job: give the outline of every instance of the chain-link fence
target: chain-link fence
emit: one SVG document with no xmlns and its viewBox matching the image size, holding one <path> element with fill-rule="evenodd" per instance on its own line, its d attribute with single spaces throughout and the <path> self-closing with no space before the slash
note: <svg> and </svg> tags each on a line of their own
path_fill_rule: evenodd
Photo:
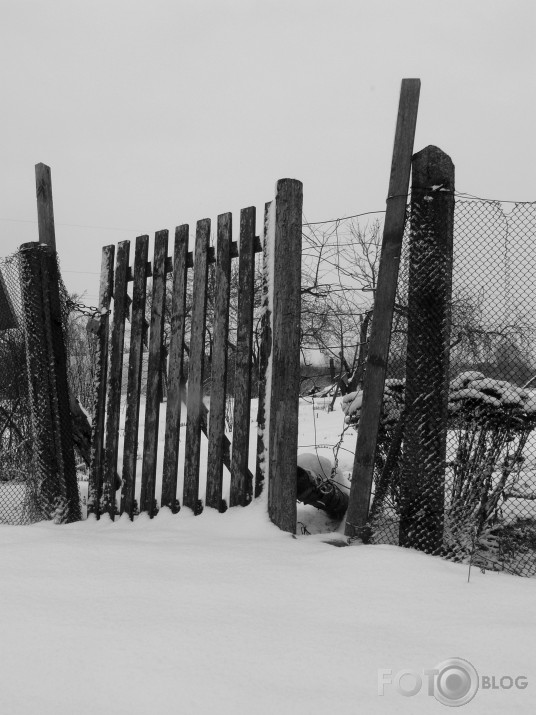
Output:
<svg viewBox="0 0 536 715">
<path fill-rule="evenodd" d="M 37 505 L 37 483 L 34 460 L 30 397 L 29 393 L 19 268 L 19 256 L 16 254 L 0 261 L 0 358 L 1 362 L 0 379 L 0 523 L 19 524 L 30 523 L 39 519 L 40 515 Z"/>
<path fill-rule="evenodd" d="M 37 244 L 25 244 L 17 254 L 0 261 L 0 352 L 2 363 L 0 374 L 0 523 L 23 524 L 45 519 L 53 519 L 58 522 L 71 521 L 81 517 L 73 445 L 72 425 L 67 378 L 68 356 L 65 345 L 66 324 L 69 309 L 66 292 L 61 281 L 56 255 L 50 248 Z"/>
<path fill-rule="evenodd" d="M 400 544 L 480 566 L 534 577 L 536 573 L 536 248 L 536 203 L 506 204 L 459 195 L 442 196 L 453 214 L 453 244 L 448 241 L 448 210 L 438 225 L 437 198 L 429 191 L 422 196 L 413 196 L 406 226 L 377 453 L 369 523 L 370 542 Z M 343 406 L 350 420 L 358 423 L 361 400 L 360 392 L 348 396 Z"/>
</svg>

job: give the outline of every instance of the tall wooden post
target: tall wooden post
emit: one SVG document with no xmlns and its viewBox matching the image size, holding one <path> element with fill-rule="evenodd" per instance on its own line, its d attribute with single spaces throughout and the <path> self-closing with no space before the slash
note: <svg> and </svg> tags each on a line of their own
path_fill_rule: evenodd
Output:
<svg viewBox="0 0 536 715">
<path fill-rule="evenodd" d="M 420 79 L 404 79 L 402 82 L 392 161 L 380 263 L 375 298 L 363 391 L 363 400 L 357 438 L 349 505 L 345 529 L 346 535 L 352 538 L 364 537 L 370 503 L 377 438 L 382 405 L 384 386 L 387 364 L 402 242 L 405 222 L 406 207 L 420 90 Z"/>
<path fill-rule="evenodd" d="M 38 220 L 38 228 L 39 242 L 47 245 L 56 251 L 55 230 L 52 191 L 51 172 L 50 167 L 42 163 L 35 165 L 36 189 Z"/>
<path fill-rule="evenodd" d="M 80 519 L 80 508 L 74 454 L 67 374 L 67 360 L 59 286 L 59 277 L 56 254 L 52 247 L 36 243 L 28 243 L 21 246 L 20 253 L 25 335 L 32 411 L 32 420 L 40 482 L 41 506 L 45 517 L 53 518 L 58 522 L 68 522 Z"/>
<path fill-rule="evenodd" d="M 277 184 L 275 215 L 275 226 L 272 283 L 273 292 L 271 378 L 267 386 L 270 396 L 269 410 L 268 471 L 268 510 L 270 518 L 280 529 L 294 533 L 296 529 L 296 514 L 298 422 L 300 371 L 300 329 L 302 214 L 303 191 L 302 182 L 291 179 L 281 179 Z"/>
<path fill-rule="evenodd" d="M 414 156 L 412 166 L 411 228 L 409 248 L 408 325 L 406 374 L 404 446 L 401 469 L 401 498 L 400 545 L 414 547 L 430 553 L 437 553 L 442 549 L 449 378 L 450 311 L 452 292 L 452 269 L 454 202 L 454 167 L 450 157 L 436 147 L 430 145 Z"/>
</svg>

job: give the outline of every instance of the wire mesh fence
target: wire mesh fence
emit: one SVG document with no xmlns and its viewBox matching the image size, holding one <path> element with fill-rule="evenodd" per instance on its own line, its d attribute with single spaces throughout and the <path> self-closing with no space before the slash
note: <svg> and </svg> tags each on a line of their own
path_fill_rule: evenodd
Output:
<svg viewBox="0 0 536 715">
<path fill-rule="evenodd" d="M 1 362 L 0 381 L 0 523 L 19 524 L 30 523 L 41 518 L 37 503 L 37 493 L 38 485 L 34 463 L 30 398 L 29 393 L 19 268 L 19 258 L 16 254 L 0 261 L 0 358 Z"/>
<path fill-rule="evenodd" d="M 395 312 L 375 466 L 374 485 L 369 515 L 368 538 L 373 543 L 400 544 L 490 569 L 530 576 L 536 576 L 536 323 L 535 313 L 536 257 L 536 203 L 519 203 L 512 206 L 458 195 L 455 200 L 452 253 L 438 251 L 437 232 L 423 202 L 413 200 L 407 220 L 399 278 L 398 308 Z M 362 393 L 357 390 L 344 398 L 343 408 L 349 421 L 358 424 Z M 452 281 L 448 280 L 452 260 Z"/>
<path fill-rule="evenodd" d="M 51 518 L 59 523 L 79 519 L 80 511 L 67 380 L 66 324 L 69 310 L 66 292 L 61 281 L 56 255 L 47 246 L 26 243 L 15 255 L 0 261 L 0 352 L 2 360 L 0 381 L 0 523 L 23 524 Z"/>
</svg>

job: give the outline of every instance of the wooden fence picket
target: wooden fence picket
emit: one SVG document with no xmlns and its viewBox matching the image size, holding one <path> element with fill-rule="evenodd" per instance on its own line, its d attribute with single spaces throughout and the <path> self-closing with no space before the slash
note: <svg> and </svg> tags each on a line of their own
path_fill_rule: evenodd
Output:
<svg viewBox="0 0 536 715">
<path fill-rule="evenodd" d="M 104 466 L 104 439 L 106 404 L 108 355 L 109 321 L 109 313 L 113 287 L 113 266 L 115 251 L 115 245 L 109 245 L 102 248 L 102 257 L 99 296 L 100 319 L 94 322 L 98 342 L 96 351 L 95 370 L 95 383 L 96 387 L 92 415 L 92 425 L 90 470 L 88 488 L 88 498 L 87 511 L 88 515 L 94 514 L 99 518 L 100 512 Z"/>
<path fill-rule="evenodd" d="M 140 499 L 140 511 L 148 511 L 152 516 L 155 509 L 155 495 L 160 398 L 165 301 L 166 275 L 166 263 L 168 244 L 168 231 L 157 231 L 155 239 L 151 314 L 145 416 L 144 448 L 142 466 L 142 479 Z"/>
<path fill-rule="evenodd" d="M 181 393 L 183 389 L 183 364 L 186 302 L 188 245 L 189 225 L 183 225 L 176 228 L 174 250 L 172 295 L 171 308 L 167 403 L 161 505 L 177 511 L 177 484 L 181 407 Z"/>
<path fill-rule="evenodd" d="M 266 418 L 266 401 L 267 371 L 269 359 L 271 352 L 271 318 L 269 309 L 268 258 L 268 241 L 267 237 L 268 229 L 269 213 L 272 202 L 267 202 L 265 206 L 263 228 L 262 281 L 262 295 L 261 299 L 262 311 L 260 322 L 260 333 L 258 367 L 259 374 L 258 381 L 257 438 L 257 448 L 255 482 L 254 494 L 256 498 L 260 496 L 263 490 L 267 466 L 266 453 L 267 440 L 265 436 Z"/>
<path fill-rule="evenodd" d="M 211 223 L 209 219 L 204 219 L 197 222 L 194 268 L 190 348 L 189 361 L 187 411 L 183 504 L 196 512 L 199 498 L 199 478 L 201 435 L 201 422 L 203 414 L 203 389 L 206 315 L 207 297 L 206 293 L 207 285 L 208 263 L 207 257 L 209 244 Z"/>
<path fill-rule="evenodd" d="M 255 257 L 254 248 L 256 211 L 254 207 L 241 210 L 240 233 L 238 306 L 237 317 L 237 336 L 234 390 L 233 444 L 231 466 L 230 506 L 247 505 L 252 499 L 253 487 L 248 468 L 250 421 L 251 375 L 253 336 L 254 286 Z"/>
<path fill-rule="evenodd" d="M 228 340 L 231 260 L 230 251 L 232 236 L 232 214 L 226 213 L 218 217 L 214 312 L 212 364 L 207 474 L 206 505 L 218 509 L 222 508 L 222 488 L 224 452 L 227 448 L 227 460 L 229 460 L 228 442 L 225 438 L 225 414 L 228 364 Z"/>
<path fill-rule="evenodd" d="M 134 510 L 139 420 L 143 353 L 143 341 L 146 301 L 148 248 L 149 236 L 143 235 L 136 238 L 131 313 L 131 329 L 127 389 L 127 397 L 123 454 L 123 468 L 122 472 L 123 484 L 121 500 L 121 513 L 127 513 L 132 519 Z"/>
<path fill-rule="evenodd" d="M 114 306 L 112 322 L 109 359 L 110 363 L 108 380 L 107 399 L 105 459 L 105 472 L 103 476 L 103 511 L 108 513 L 114 520 L 115 508 L 116 480 L 119 437 L 124 337 L 127 306 L 127 273 L 129 261 L 130 241 L 123 241 L 118 244 L 116 256 L 116 264 L 114 288 Z"/>
</svg>

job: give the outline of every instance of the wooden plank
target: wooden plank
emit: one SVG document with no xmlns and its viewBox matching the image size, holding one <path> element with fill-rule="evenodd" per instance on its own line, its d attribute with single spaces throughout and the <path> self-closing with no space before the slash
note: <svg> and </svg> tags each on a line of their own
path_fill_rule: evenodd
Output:
<svg viewBox="0 0 536 715">
<path fill-rule="evenodd" d="M 454 166 L 449 156 L 433 145 L 414 155 L 412 164 L 411 225 L 409 248 L 408 313 L 406 369 L 404 449 L 400 469 L 400 507 L 399 545 L 419 549 L 429 553 L 440 553 L 443 546 L 443 532 L 449 381 L 450 311 L 452 295 L 454 202 Z"/>
<path fill-rule="evenodd" d="M 107 394 L 105 458 L 103 489 L 103 512 L 107 512 L 113 521 L 115 515 L 116 499 L 116 479 L 119 437 L 124 337 L 127 306 L 127 289 L 126 272 L 128 267 L 130 247 L 130 241 L 122 241 L 117 246 L 111 333 L 109 353 L 109 368 Z"/>
<path fill-rule="evenodd" d="M 56 251 L 55 230 L 52 191 L 51 172 L 50 167 L 42 163 L 35 165 L 36 190 L 38 221 L 38 228 L 39 242 L 48 245 Z"/>
<path fill-rule="evenodd" d="M 303 193 L 301 181 L 284 179 L 277 182 L 273 267 L 273 295 L 271 375 L 269 415 L 268 472 L 268 511 L 270 519 L 281 529 L 295 534 L 296 528 L 296 510 L 299 389 L 300 381 L 300 329 L 302 211 Z"/>
<path fill-rule="evenodd" d="M 361 538 L 365 531 L 370 502 L 377 438 L 382 404 L 400 257 L 405 222 L 407 198 L 420 90 L 420 79 L 404 79 L 402 83 L 391 169 L 381 255 L 375 298 L 363 390 L 363 400 L 357 438 L 348 511 L 344 533 L 351 538 Z"/>
<path fill-rule="evenodd" d="M 249 478 L 248 462 L 249 450 L 251 383 L 251 370 L 253 339 L 254 279 L 255 262 L 254 257 L 254 245 L 256 213 L 255 206 L 241 210 L 240 235 L 239 284 L 237 319 L 237 340 L 235 358 L 233 437 L 231 473 L 230 506 L 240 505 L 245 506 L 252 501 L 253 484 Z"/>
<path fill-rule="evenodd" d="M 166 281 L 165 266 L 168 247 L 168 230 L 156 232 L 154 251 L 152 298 L 146 397 L 144 443 L 142 465 L 142 475 L 140 501 L 140 512 L 148 512 L 151 517 L 155 514 L 155 496 L 160 400 L 161 374 L 165 302 L 165 285 Z"/>
<path fill-rule="evenodd" d="M 102 248 L 102 257 L 99 296 L 99 308 L 101 312 L 97 336 L 98 343 L 96 348 L 95 365 L 94 399 L 92 413 L 92 428 L 90 470 L 88 486 L 88 505 L 87 510 L 88 516 L 93 513 L 99 518 L 100 514 L 103 477 L 105 413 L 107 383 L 109 328 L 109 311 L 113 288 L 113 267 L 115 251 L 115 245 L 109 245 Z"/>
<path fill-rule="evenodd" d="M 267 467 L 266 452 L 267 439 L 265 438 L 266 418 L 266 391 L 267 383 L 266 379 L 268 363 L 271 352 L 271 314 L 269 308 L 269 276 L 267 233 L 269 213 L 271 202 L 265 203 L 264 221 L 263 244 L 262 313 L 260 327 L 261 332 L 259 350 L 259 377 L 257 423 L 257 449 L 255 483 L 255 498 L 259 497 L 263 491 Z"/>
<path fill-rule="evenodd" d="M 187 270 L 186 260 L 188 245 L 189 225 L 182 225 L 176 228 L 173 263 L 174 268 L 173 273 L 169 358 L 167 401 L 162 492 L 161 505 L 168 507 L 173 511 L 177 512 L 177 479 L 179 448 L 181 408 L 181 382 L 183 375 L 183 362 L 186 304 Z"/>
<path fill-rule="evenodd" d="M 148 256 L 149 236 L 143 235 L 136 238 L 134 265 L 134 279 L 131 310 L 131 330 L 127 387 L 127 396 L 123 453 L 123 464 L 122 475 L 123 483 L 121 499 L 121 513 L 126 513 L 133 519 L 135 494 L 140 402 L 143 356 L 143 342 L 146 302 L 146 267 Z"/>
<path fill-rule="evenodd" d="M 185 451 L 183 504 L 196 512 L 197 508 L 199 483 L 200 446 L 203 397 L 204 359 L 206 317 L 207 295 L 206 296 L 208 268 L 207 256 L 210 236 L 210 219 L 204 219 L 197 222 L 193 289 L 188 384 L 186 440 Z"/>
<path fill-rule="evenodd" d="M 227 460 L 229 460 L 228 440 L 225 439 L 225 417 L 228 359 L 227 347 L 229 322 L 230 282 L 231 265 L 230 248 L 232 233 L 232 213 L 218 215 L 217 240 L 217 256 L 215 280 L 213 343 L 211 375 L 210 412 L 209 422 L 206 501 L 207 506 L 222 509 L 222 488 L 224 452 L 227 447 Z"/>
</svg>

